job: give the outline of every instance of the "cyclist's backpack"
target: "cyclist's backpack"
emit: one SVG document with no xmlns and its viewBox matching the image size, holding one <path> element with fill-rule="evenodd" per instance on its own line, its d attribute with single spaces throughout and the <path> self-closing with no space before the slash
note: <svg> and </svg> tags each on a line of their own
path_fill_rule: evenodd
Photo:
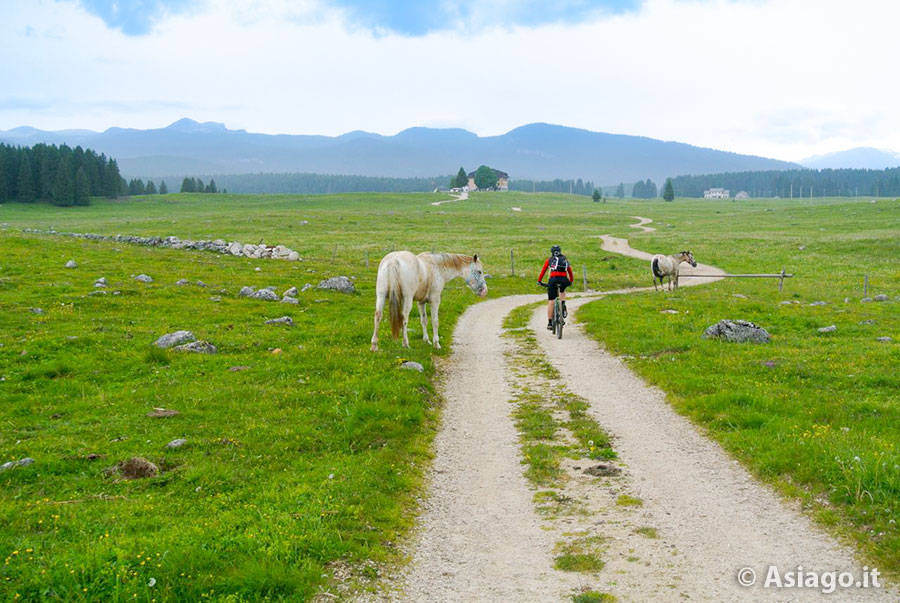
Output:
<svg viewBox="0 0 900 603">
<path fill-rule="evenodd" d="M 569 264 L 567 259 L 565 255 L 560 254 L 551 258 L 550 265 L 551 272 L 565 272 L 568 268 Z"/>
</svg>

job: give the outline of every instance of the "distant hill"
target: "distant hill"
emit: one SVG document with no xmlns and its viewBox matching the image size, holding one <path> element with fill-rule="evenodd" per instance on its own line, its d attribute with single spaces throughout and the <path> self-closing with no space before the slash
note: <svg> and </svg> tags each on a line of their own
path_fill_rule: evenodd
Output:
<svg viewBox="0 0 900 603">
<path fill-rule="evenodd" d="M 900 154 L 887 150 L 881 150 L 869 147 L 859 147 L 853 149 L 821 155 L 813 156 L 800 161 L 800 164 L 806 167 L 816 169 L 840 169 L 844 168 L 853 169 L 882 169 L 900 166 Z"/>
<path fill-rule="evenodd" d="M 305 135 L 267 135 L 227 129 L 223 124 L 182 119 L 165 128 L 144 130 L 111 128 L 101 133 L 82 130 L 47 132 L 23 126 L 0 134 L 0 141 L 18 145 L 31 145 L 39 142 L 88 146 L 116 158 L 124 176 L 145 178 L 194 174 L 231 174 L 269 172 L 298 172 L 393 177 L 427 177 L 455 172 L 460 166 L 471 171 L 483 163 L 510 173 L 511 179 L 583 178 L 603 185 L 649 178 L 660 184 L 669 175 L 798 168 L 797 164 L 642 137 L 610 134 L 540 123 L 522 126 L 500 136 L 480 137 L 463 129 L 410 128 L 390 137 L 356 130 L 337 137 Z"/>
</svg>

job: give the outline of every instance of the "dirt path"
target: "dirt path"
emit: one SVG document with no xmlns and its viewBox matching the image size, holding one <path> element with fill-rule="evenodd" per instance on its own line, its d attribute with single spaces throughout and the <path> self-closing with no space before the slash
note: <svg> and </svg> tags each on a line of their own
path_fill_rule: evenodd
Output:
<svg viewBox="0 0 900 603">
<path fill-rule="evenodd" d="M 640 221 L 636 224 L 629 225 L 630 227 L 642 230 L 642 232 L 652 232 L 656 231 L 656 228 L 652 227 L 645 226 L 645 225 L 653 222 L 653 220 L 648 218 L 637 216 L 631 216 L 636 219 Z"/>
<path fill-rule="evenodd" d="M 468 192 L 463 192 L 458 194 L 455 199 L 444 200 L 442 201 L 432 202 L 431 205 L 435 206 L 439 206 L 443 204 L 458 201 L 462 201 L 468 199 Z"/>
<path fill-rule="evenodd" d="M 567 389 L 589 401 L 591 415 L 612 435 L 623 471 L 622 482 L 589 482 L 583 498 L 592 504 L 592 516 L 572 518 L 573 529 L 587 524 L 609 540 L 603 571 L 590 577 L 591 586 L 627 601 L 690 599 L 704 601 L 783 600 L 824 600 L 818 589 L 761 589 L 769 564 L 787 570 L 851 571 L 859 578 L 862 570 L 851 553 L 825 534 L 793 506 L 781 500 L 668 405 L 663 392 L 642 382 L 624 364 L 586 337 L 572 318 L 561 342 L 546 331 L 544 309 L 539 308 L 530 324 L 546 354 L 559 369 Z M 397 599 L 407 601 L 565 601 L 585 582 L 585 576 L 552 569 L 554 534 L 535 511 L 534 492 L 523 476 L 516 430 L 510 415 L 510 388 L 503 356 L 511 344 L 501 335 L 503 318 L 515 307 L 541 299 L 540 295 L 519 295 L 472 305 L 458 322 L 442 389 L 446 402 L 431 475 L 430 496 L 424 503 L 419 535 L 408 571 L 399 581 Z M 897 591 L 853 589 L 831 595 L 832 600 L 897 601 Z M 649 260 L 649 254 L 631 249 L 623 238 L 603 237 L 603 249 Z M 615 506 L 616 493 L 631 492 L 644 502 L 627 517 Z M 753 567 L 759 580 L 751 589 L 737 584 L 736 574 L 742 567 Z M 635 533 L 635 526 L 653 527 L 659 538 L 650 539 Z M 569 300 L 570 315 L 593 296 Z M 683 286 L 715 280 L 682 278 Z M 697 272 L 712 273 L 715 267 L 698 265 Z"/>
</svg>

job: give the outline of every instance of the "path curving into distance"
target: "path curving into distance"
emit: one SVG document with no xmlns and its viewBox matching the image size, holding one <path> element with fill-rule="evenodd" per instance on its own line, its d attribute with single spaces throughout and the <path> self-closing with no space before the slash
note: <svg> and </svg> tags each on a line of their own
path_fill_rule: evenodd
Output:
<svg viewBox="0 0 900 603">
<path fill-rule="evenodd" d="M 657 230 L 656 228 L 647 226 L 645 225 L 653 222 L 653 219 L 637 216 L 631 216 L 635 219 L 639 220 L 639 222 L 635 224 L 630 225 L 630 227 L 642 230 L 642 232 L 653 232 Z"/>
<path fill-rule="evenodd" d="M 443 204 L 452 202 L 461 201 L 468 199 L 468 192 L 462 192 L 453 199 L 444 200 L 430 203 L 434 206 L 439 206 Z"/>
<path fill-rule="evenodd" d="M 511 417 L 510 389 L 504 355 L 511 343 L 501 335 L 503 318 L 515 307 L 544 299 L 541 295 L 509 296 L 471 305 L 461 317 L 455 330 L 452 354 L 442 369 L 443 422 L 435 441 L 435 457 L 412 560 L 394 596 L 403 601 L 565 601 L 585 582 L 624 601 L 666 601 L 686 598 L 697 601 L 792 601 L 821 600 L 898 601 L 898 593 L 891 589 L 855 589 L 826 596 L 815 590 L 745 588 L 735 582 L 738 569 L 752 566 L 762 584 L 768 564 L 778 565 L 784 571 L 800 565 L 808 569 L 862 572 L 851 551 L 841 546 L 790 503 L 786 503 L 669 406 L 662 391 L 647 384 L 581 331 L 575 310 L 597 296 L 631 293 L 648 289 L 632 289 L 569 297 L 570 322 L 561 341 L 545 330 L 545 306 L 536 310 L 530 323 L 545 354 L 561 372 L 566 387 L 589 402 L 591 415 L 612 435 L 619 462 L 629 476 L 631 489 L 644 501 L 637 520 L 658 529 L 659 539 L 651 540 L 633 533 L 620 542 L 610 542 L 608 567 L 592 578 L 553 569 L 554 538 L 543 528 L 532 499 L 535 492 L 523 476 L 517 432 Z M 626 239 L 602 236 L 603 249 L 649 261 L 650 254 L 630 248 Z M 641 564 L 625 562 L 632 545 L 643 551 Z M 717 267 L 698 265 L 697 273 L 723 273 Z M 682 278 L 683 287 L 716 280 Z M 608 517 L 596 517 L 601 535 Z M 598 482 L 597 489 L 611 487 Z"/>
</svg>

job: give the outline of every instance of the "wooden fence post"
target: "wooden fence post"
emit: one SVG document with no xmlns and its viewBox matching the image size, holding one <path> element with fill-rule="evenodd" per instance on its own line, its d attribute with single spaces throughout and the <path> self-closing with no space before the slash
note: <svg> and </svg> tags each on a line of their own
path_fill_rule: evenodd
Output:
<svg viewBox="0 0 900 603">
<path fill-rule="evenodd" d="M 511 248 L 510 252 L 511 270 L 511 276 L 515 277 L 515 267 L 514 252 Z"/>
<path fill-rule="evenodd" d="M 337 248 L 338 250 L 338 244 L 335 244 L 332 257 L 332 263 L 334 263 L 336 258 Z"/>
<path fill-rule="evenodd" d="M 783 267 L 779 281 L 779 292 L 782 292 L 783 290 L 784 279 L 785 273 L 785 268 Z"/>
<path fill-rule="evenodd" d="M 864 275 L 864 297 L 868 297 L 868 274 Z"/>
<path fill-rule="evenodd" d="M 588 288 L 587 286 L 587 282 L 586 265 L 583 264 L 582 269 L 583 267 L 583 292 L 587 292 Z"/>
<path fill-rule="evenodd" d="M 369 269 L 369 254 L 368 249 L 365 253 L 365 263 L 366 269 Z"/>
</svg>

